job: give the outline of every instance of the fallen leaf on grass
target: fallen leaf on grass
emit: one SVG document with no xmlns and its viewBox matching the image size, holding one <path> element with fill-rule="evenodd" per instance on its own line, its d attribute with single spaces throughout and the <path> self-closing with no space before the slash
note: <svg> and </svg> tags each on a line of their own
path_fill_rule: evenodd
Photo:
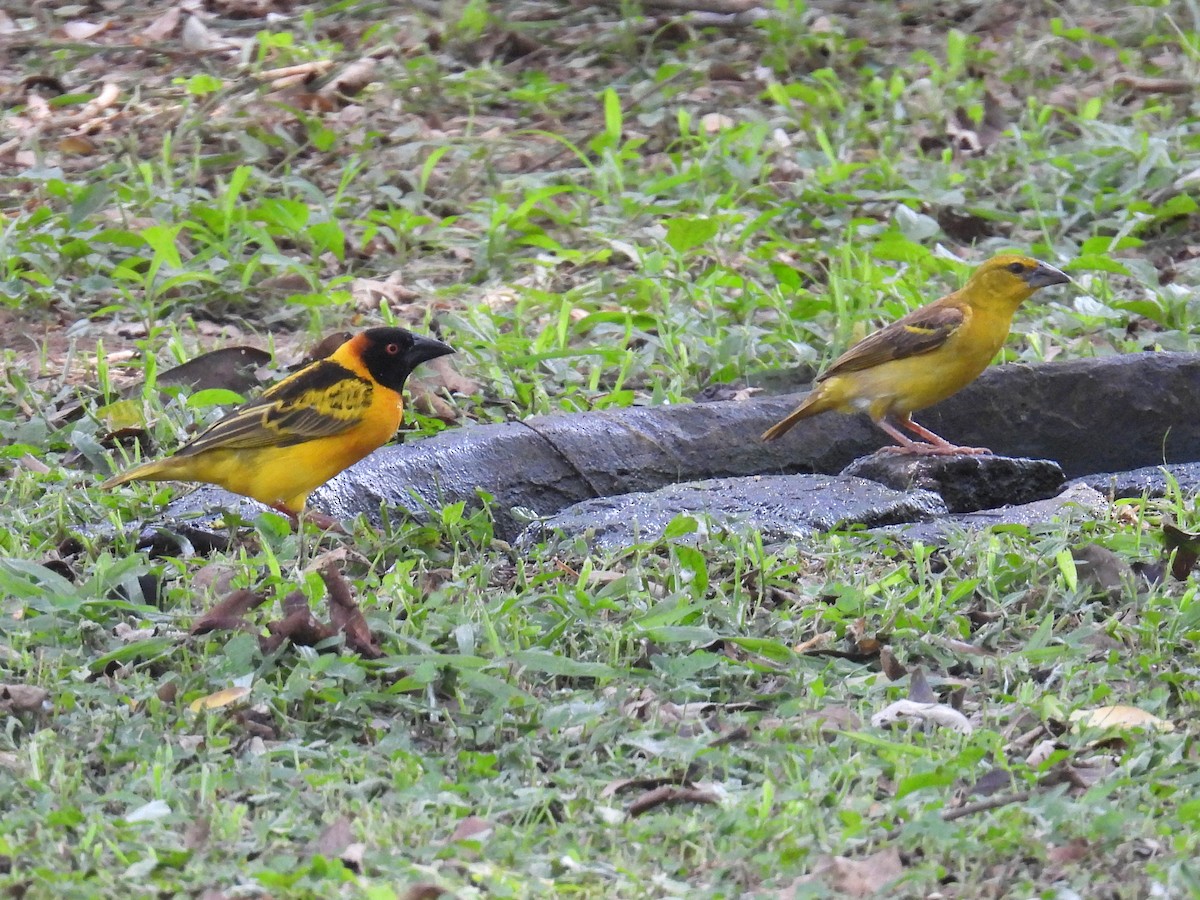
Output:
<svg viewBox="0 0 1200 900">
<path fill-rule="evenodd" d="M 965 108 L 959 106 L 947 122 L 946 133 L 957 156 L 975 156 L 982 155 L 999 140 L 1007 126 L 1007 120 L 1002 106 L 996 97 L 989 90 L 983 97 L 983 120 L 976 125 Z"/>
<path fill-rule="evenodd" d="M 858 898 L 867 897 L 878 893 L 903 876 L 904 867 L 896 847 L 889 847 L 861 859 L 857 859 L 841 856 L 823 856 L 818 859 L 809 873 L 797 879 L 789 886 L 779 893 L 780 900 L 790 900 L 796 896 L 798 887 L 823 881 L 837 896 Z"/>
<path fill-rule="evenodd" d="M 36 686 L 21 684 L 0 684 L 0 713 L 18 713 L 41 712 L 49 710 L 49 691 Z"/>
<path fill-rule="evenodd" d="M 184 849 L 193 851 L 202 849 L 208 844 L 211 828 L 210 819 L 202 816 L 191 821 L 185 829 L 182 842 Z"/>
<path fill-rule="evenodd" d="M 289 367 L 289 371 L 296 371 L 312 363 L 329 357 L 344 343 L 353 337 L 353 333 L 346 331 L 332 332 L 310 348 L 302 360 L 295 365 Z"/>
<path fill-rule="evenodd" d="M 688 783 L 688 777 L 684 775 L 666 775 L 655 777 L 640 777 L 611 780 L 601 791 L 600 798 L 605 799 L 634 788 L 643 792 L 665 786 L 677 787 Z"/>
<path fill-rule="evenodd" d="M 1091 543 L 1075 548 L 1072 552 L 1079 585 L 1085 588 L 1093 595 L 1102 595 L 1110 602 L 1118 602 L 1133 583 L 1133 572 L 1130 566 L 1111 550 L 1097 544 Z"/>
<path fill-rule="evenodd" d="M 884 646 L 880 650 L 879 657 L 881 668 L 886 677 L 891 681 L 896 681 L 908 674 L 907 670 L 899 661 L 889 647 Z"/>
<path fill-rule="evenodd" d="M 249 695 L 251 688 L 241 685 L 235 685 L 194 700 L 189 706 L 190 711 L 195 713 L 201 711 L 222 708 L 238 701 Z"/>
<path fill-rule="evenodd" d="M 419 883 L 410 885 L 399 895 L 399 900 L 436 900 L 448 892 L 436 885 L 429 883 Z"/>
<path fill-rule="evenodd" d="M 211 29 L 206 25 L 195 15 L 189 15 L 184 22 L 180 38 L 181 45 L 189 51 L 200 52 L 239 49 L 242 42 L 224 37 Z"/>
<path fill-rule="evenodd" d="M 481 385 L 476 381 L 463 375 L 456 370 L 449 357 L 443 356 L 423 364 L 425 371 L 432 373 L 432 377 L 426 376 L 425 381 L 442 387 L 450 393 L 470 396 L 481 392 Z"/>
<path fill-rule="evenodd" d="M 936 704 L 937 696 L 929 685 L 927 677 L 922 667 L 918 666 L 910 673 L 909 692 L 908 699 L 916 703 L 925 704 Z"/>
<path fill-rule="evenodd" d="M 342 816 L 326 827 L 309 848 L 309 855 L 320 855 L 328 859 L 338 858 L 346 848 L 350 846 L 353 841 L 352 823 L 347 817 Z"/>
<path fill-rule="evenodd" d="M 827 736 L 831 736 L 840 731 L 855 731 L 861 727 L 861 721 L 858 715 L 848 707 L 834 705 L 815 710 L 810 710 L 802 712 L 799 717 L 803 721 L 815 723 L 820 733 Z"/>
<path fill-rule="evenodd" d="M 642 794 L 629 805 L 627 812 L 631 818 L 639 816 L 661 806 L 671 806 L 683 804 L 719 804 L 721 799 L 719 794 L 712 790 L 695 787 L 685 787 L 665 785 Z"/>
<path fill-rule="evenodd" d="M 828 630 L 817 633 L 810 638 L 794 646 L 793 651 L 798 654 L 809 653 L 819 653 L 830 648 L 836 638 L 836 632 Z"/>
<path fill-rule="evenodd" d="M 375 641 L 364 617 L 352 594 L 351 589 L 333 560 L 318 568 L 319 574 L 325 584 L 329 597 L 331 624 L 335 630 L 344 634 L 347 646 L 367 659 L 378 659 L 385 655 Z"/>
<path fill-rule="evenodd" d="M 301 591 L 293 591 L 285 597 L 282 605 L 284 614 L 282 619 L 267 623 L 267 628 L 271 635 L 260 638 L 260 647 L 264 653 L 272 653 L 288 641 L 299 646 L 314 646 L 334 636 L 337 632 L 333 627 L 317 620 L 310 609 L 307 596 Z"/>
<path fill-rule="evenodd" d="M 1163 524 L 1163 538 L 1167 555 L 1174 554 L 1171 564 L 1172 576 L 1177 580 L 1186 581 L 1200 557 L 1200 534 L 1186 531 L 1168 522 Z"/>
<path fill-rule="evenodd" d="M 76 20 L 66 22 L 54 32 L 55 36 L 60 37 L 69 41 L 84 42 L 106 30 L 109 25 L 109 21 L 95 22 L 89 22 Z"/>
<path fill-rule="evenodd" d="M 971 787 L 969 793 L 976 796 L 989 797 L 1003 790 L 1011 788 L 1013 781 L 1013 776 L 1010 771 L 994 767 L 985 772 Z"/>
<path fill-rule="evenodd" d="M 871 723 L 873 727 L 889 726 L 905 719 L 913 719 L 952 729 L 962 734 L 971 734 L 974 728 L 963 714 L 949 706 L 938 703 L 921 703 L 908 700 L 900 700 L 891 704 L 871 717 Z"/>
<path fill-rule="evenodd" d="M 352 96 L 359 93 L 370 84 L 376 80 L 377 61 L 370 57 L 364 57 L 350 64 L 328 81 L 318 90 L 319 94 L 327 96 Z"/>
<path fill-rule="evenodd" d="M 449 843 L 465 841 L 481 841 L 487 838 L 495 828 L 491 823 L 481 817 L 469 816 L 459 822 L 448 839 Z"/>
<path fill-rule="evenodd" d="M 239 589 L 230 593 L 193 623 L 190 633 L 194 635 L 200 635 L 219 630 L 253 630 L 252 626 L 243 618 L 246 614 L 266 601 L 266 596 L 247 589 Z"/>
<path fill-rule="evenodd" d="M 1031 768 L 1038 768 L 1048 761 L 1054 752 L 1058 749 L 1056 741 L 1049 739 L 1044 739 L 1040 741 L 1030 750 L 1025 759 L 1025 764 Z"/>
<path fill-rule="evenodd" d="M 1090 845 L 1087 840 L 1081 837 L 1076 837 L 1065 844 L 1049 847 L 1047 851 L 1047 862 L 1056 868 L 1060 868 L 1069 864 L 1078 862 L 1087 857 Z"/>
<path fill-rule="evenodd" d="M 1156 93 L 1176 95 L 1190 93 L 1196 90 L 1197 84 L 1191 80 L 1185 79 L 1165 77 L 1149 77 L 1126 73 L 1121 73 L 1114 78 L 1114 83 L 1139 93 Z"/>
<path fill-rule="evenodd" d="M 1172 732 L 1176 729 L 1174 724 L 1136 707 L 1127 705 L 1114 705 L 1097 708 L 1073 711 L 1068 719 L 1078 727 L 1108 729 L 1121 731 L 1142 730 L 1151 730 L 1163 732 Z"/>
<path fill-rule="evenodd" d="M 172 5 L 166 11 L 147 26 L 140 34 L 133 37 L 132 42 L 136 44 L 153 44 L 164 40 L 172 34 L 178 26 L 181 19 L 181 7 Z"/>
<path fill-rule="evenodd" d="M 269 708 L 262 704 L 240 710 L 235 714 L 234 719 L 243 730 L 254 739 L 261 741 L 276 741 L 279 737 L 272 714 Z"/>
</svg>

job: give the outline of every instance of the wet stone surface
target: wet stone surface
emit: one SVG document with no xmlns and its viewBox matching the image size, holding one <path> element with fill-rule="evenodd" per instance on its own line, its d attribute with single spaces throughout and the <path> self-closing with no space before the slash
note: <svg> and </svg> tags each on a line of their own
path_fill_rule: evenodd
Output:
<svg viewBox="0 0 1200 900">
<path fill-rule="evenodd" d="M 843 470 L 843 475 L 865 478 L 898 490 L 923 489 L 939 494 L 951 513 L 964 513 L 1010 505 L 1018 505 L 1052 497 L 1062 489 L 1066 480 L 1060 465 L 1050 460 L 1007 457 L 983 454 L 939 455 L 923 456 L 891 452 L 883 450 L 855 461 Z"/>
<path fill-rule="evenodd" d="M 541 516 L 556 516 L 574 504 L 598 498 L 613 509 L 625 509 L 625 495 L 650 493 L 675 484 L 678 505 L 684 495 L 712 506 L 689 505 L 686 511 L 731 521 L 750 513 L 725 493 L 695 494 L 690 484 L 725 478 L 836 472 L 887 443 L 886 437 L 863 416 L 824 415 L 805 421 L 781 440 L 763 444 L 756 436 L 793 407 L 798 396 L 611 410 L 452 429 L 430 438 L 383 448 L 313 493 L 311 507 L 347 521 L 361 514 L 377 525 L 383 516 L 428 519 L 446 504 L 463 501 L 471 508 L 489 502 L 498 538 L 514 540 L 526 523 L 512 512 L 519 506 Z M 1115 497 L 1164 494 L 1170 482 L 1157 463 L 1164 461 L 1186 495 L 1200 489 L 1200 419 L 1192 408 L 1200 390 L 1200 354 L 1142 353 L 1110 358 L 994 367 L 958 394 L 919 415 L 921 423 L 954 441 L 1033 459 L 1024 461 L 999 456 L 958 462 L 956 456 L 908 476 L 876 474 L 894 486 L 934 487 L 954 510 L 989 508 L 982 519 L 947 518 L 972 526 L 999 522 L 1032 497 L 1054 492 L 1053 459 L 1067 475 Z M 227 539 L 228 530 L 216 524 L 224 507 L 251 521 L 262 507 L 217 489 L 203 488 L 172 503 L 164 513 L 165 522 L 188 517 L 192 544 L 203 529 L 212 527 L 214 539 Z M 781 534 L 828 527 L 799 513 L 789 523 L 782 507 L 775 518 L 763 517 L 768 531 Z M 995 480 L 964 487 L 990 473 Z"/>
<path fill-rule="evenodd" d="M 1094 519 L 1105 514 L 1108 506 L 1107 498 L 1099 492 L 1085 485 L 1072 484 L 1057 496 L 1024 504 L 968 513 L 953 514 L 927 521 L 888 526 L 874 530 L 892 535 L 907 542 L 920 542 L 928 544 L 942 544 L 953 534 L 1009 525 L 1037 526 L 1068 518 L 1079 520 Z"/>
<path fill-rule="evenodd" d="M 1146 496 L 1151 497 L 1163 497 L 1174 484 L 1183 495 L 1200 494 L 1200 462 L 1180 464 L 1149 466 L 1122 472 L 1096 473 L 1076 478 L 1073 483 L 1085 484 L 1115 499 Z"/>
<path fill-rule="evenodd" d="M 716 479 L 673 485 L 651 492 L 641 492 L 588 500 L 574 505 L 543 522 L 531 524 L 518 539 L 518 546 L 527 547 L 555 536 L 569 540 L 582 538 L 594 549 L 613 550 L 657 539 L 677 516 L 690 515 L 702 522 L 702 529 L 720 528 L 742 532 L 759 531 L 767 542 L 795 539 L 811 533 L 857 524 L 872 526 L 926 520 L 946 513 L 945 506 L 937 496 L 926 491 L 899 492 L 870 481 L 844 476 L 793 475 Z"/>
</svg>

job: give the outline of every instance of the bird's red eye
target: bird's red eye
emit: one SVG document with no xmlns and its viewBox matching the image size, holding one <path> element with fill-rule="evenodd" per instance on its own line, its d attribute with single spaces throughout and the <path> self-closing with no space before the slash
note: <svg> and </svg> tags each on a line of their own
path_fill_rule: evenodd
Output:
<svg viewBox="0 0 1200 900">
<path fill-rule="evenodd" d="M 394 343 L 389 343 L 386 348 L 386 353 L 390 355 L 396 355 L 400 352 L 400 348 L 398 344 Z"/>
</svg>

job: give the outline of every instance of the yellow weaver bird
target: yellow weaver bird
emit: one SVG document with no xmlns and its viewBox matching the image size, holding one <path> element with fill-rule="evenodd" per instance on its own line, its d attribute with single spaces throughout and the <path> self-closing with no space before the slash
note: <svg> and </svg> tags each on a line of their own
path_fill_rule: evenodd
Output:
<svg viewBox="0 0 1200 900">
<path fill-rule="evenodd" d="M 302 511 L 310 492 L 388 441 L 398 429 L 403 413 L 402 391 L 407 378 L 418 364 L 455 352 L 439 340 L 417 336 L 401 328 L 381 327 L 364 330 L 338 347 L 329 357 L 316 361 L 268 388 L 260 397 L 237 408 L 165 459 L 142 463 L 102 483 L 104 489 L 136 480 L 207 482 L 255 499 L 296 519 Z"/>
<path fill-rule="evenodd" d="M 1013 315 L 1021 303 L 1043 287 L 1071 282 L 1067 275 L 1052 266 L 1024 256 L 1007 254 L 994 257 L 980 266 L 961 289 L 912 312 L 862 340 L 841 356 L 817 379 L 813 390 L 793 412 L 762 434 L 763 441 L 776 440 L 801 420 L 833 409 L 842 413 L 864 412 L 899 445 L 897 452 L 934 454 L 989 453 L 987 449 L 956 446 L 913 421 L 911 414 L 949 397 L 977 378 L 999 351 L 1008 335 Z M 922 440 L 916 442 L 902 432 L 902 427 Z"/>
</svg>

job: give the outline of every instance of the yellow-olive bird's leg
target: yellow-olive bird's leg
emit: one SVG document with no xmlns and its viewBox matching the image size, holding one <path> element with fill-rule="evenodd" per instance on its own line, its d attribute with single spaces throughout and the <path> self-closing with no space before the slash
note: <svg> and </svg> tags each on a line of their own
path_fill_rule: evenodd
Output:
<svg viewBox="0 0 1200 900">
<path fill-rule="evenodd" d="M 928 453 L 932 448 L 927 444 L 916 442 L 901 432 L 886 419 L 880 419 L 874 423 L 892 438 L 899 446 L 882 448 L 882 452 L 905 453 Z"/>
<path fill-rule="evenodd" d="M 897 424 L 928 442 L 925 446 L 913 445 L 921 448 L 915 452 L 939 454 L 968 454 L 975 455 L 992 454 L 991 450 L 986 448 L 966 447 L 953 444 L 912 420 L 911 415 L 897 417 Z"/>
</svg>

